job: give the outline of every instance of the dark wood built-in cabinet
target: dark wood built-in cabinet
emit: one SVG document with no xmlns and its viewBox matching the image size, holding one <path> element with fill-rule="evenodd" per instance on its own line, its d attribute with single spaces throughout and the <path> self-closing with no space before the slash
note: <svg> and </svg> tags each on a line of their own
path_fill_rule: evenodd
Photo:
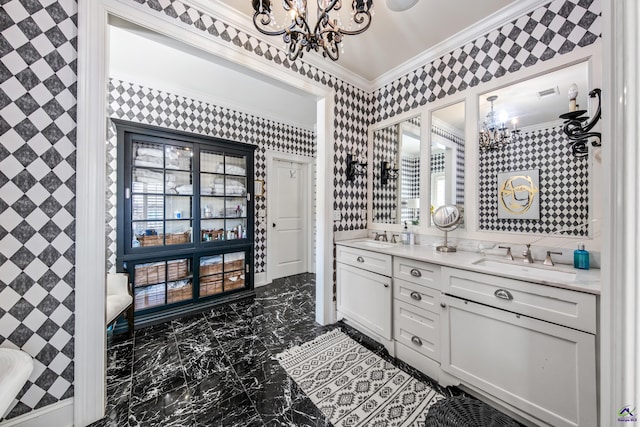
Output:
<svg viewBox="0 0 640 427">
<path fill-rule="evenodd" d="M 137 322 L 192 310 L 226 296 L 253 289 L 253 232 L 254 228 L 253 181 L 253 154 L 255 146 L 114 120 L 118 129 L 117 270 L 128 272 L 132 281 Z"/>
</svg>

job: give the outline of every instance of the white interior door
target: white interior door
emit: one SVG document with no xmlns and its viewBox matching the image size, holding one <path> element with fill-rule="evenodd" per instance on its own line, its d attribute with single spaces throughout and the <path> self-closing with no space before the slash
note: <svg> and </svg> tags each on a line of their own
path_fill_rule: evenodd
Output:
<svg viewBox="0 0 640 427">
<path fill-rule="evenodd" d="M 307 228 L 307 213 L 309 196 L 307 187 L 308 165 L 303 163 L 274 159 L 272 165 L 270 190 L 267 195 L 269 208 L 268 223 L 269 230 L 267 242 L 267 257 L 269 258 L 268 267 L 271 271 L 268 275 L 271 280 L 296 274 L 307 272 L 307 263 L 309 246 Z"/>
</svg>

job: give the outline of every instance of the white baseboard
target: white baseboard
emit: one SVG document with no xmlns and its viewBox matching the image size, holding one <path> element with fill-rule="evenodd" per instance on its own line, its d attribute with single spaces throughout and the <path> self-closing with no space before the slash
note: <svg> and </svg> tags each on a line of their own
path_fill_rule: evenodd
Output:
<svg viewBox="0 0 640 427">
<path fill-rule="evenodd" d="M 73 426 L 73 407 L 74 398 L 70 398 L 64 400 L 40 409 L 34 410 L 25 414 L 5 421 L 0 423 L 0 427 L 69 427 Z"/>
<path fill-rule="evenodd" d="M 266 280 L 266 272 L 261 272 L 263 273 L 256 273 L 254 276 L 254 287 L 261 287 L 267 285 Z"/>
</svg>

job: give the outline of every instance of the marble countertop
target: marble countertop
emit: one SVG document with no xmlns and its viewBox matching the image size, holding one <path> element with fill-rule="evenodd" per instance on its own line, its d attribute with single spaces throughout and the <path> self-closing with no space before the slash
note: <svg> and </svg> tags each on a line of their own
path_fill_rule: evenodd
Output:
<svg viewBox="0 0 640 427">
<path fill-rule="evenodd" d="M 599 295 L 601 290 L 599 269 L 583 270 L 576 269 L 569 265 L 557 264 L 553 267 L 543 265 L 541 261 L 536 261 L 533 265 L 524 263 L 521 258 L 510 262 L 503 257 L 464 251 L 449 253 L 437 252 L 434 246 L 412 245 L 407 245 L 377 242 L 370 239 L 356 239 L 336 242 L 336 244 L 395 256 L 438 264 L 443 266 L 456 268 L 525 281 Z"/>
</svg>

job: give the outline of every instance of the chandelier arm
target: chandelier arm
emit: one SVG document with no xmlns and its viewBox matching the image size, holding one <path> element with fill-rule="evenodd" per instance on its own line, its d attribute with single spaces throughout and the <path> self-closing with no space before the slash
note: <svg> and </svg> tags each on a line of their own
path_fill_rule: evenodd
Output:
<svg viewBox="0 0 640 427">
<path fill-rule="evenodd" d="M 273 36 L 277 36 L 286 33 L 287 29 L 275 30 L 276 31 L 265 30 L 262 26 L 267 26 L 271 23 L 271 19 L 269 13 L 256 11 L 253 16 L 253 21 L 255 26 L 257 30 L 266 35 Z"/>
<path fill-rule="evenodd" d="M 352 30 L 352 31 L 344 29 L 339 30 L 341 33 L 347 35 L 357 35 L 362 33 L 367 30 L 370 26 L 372 21 L 372 17 L 370 11 L 361 11 L 355 13 L 354 18 L 354 23 L 361 24 L 366 21 L 366 24 L 362 27 L 356 30 Z"/>
</svg>

